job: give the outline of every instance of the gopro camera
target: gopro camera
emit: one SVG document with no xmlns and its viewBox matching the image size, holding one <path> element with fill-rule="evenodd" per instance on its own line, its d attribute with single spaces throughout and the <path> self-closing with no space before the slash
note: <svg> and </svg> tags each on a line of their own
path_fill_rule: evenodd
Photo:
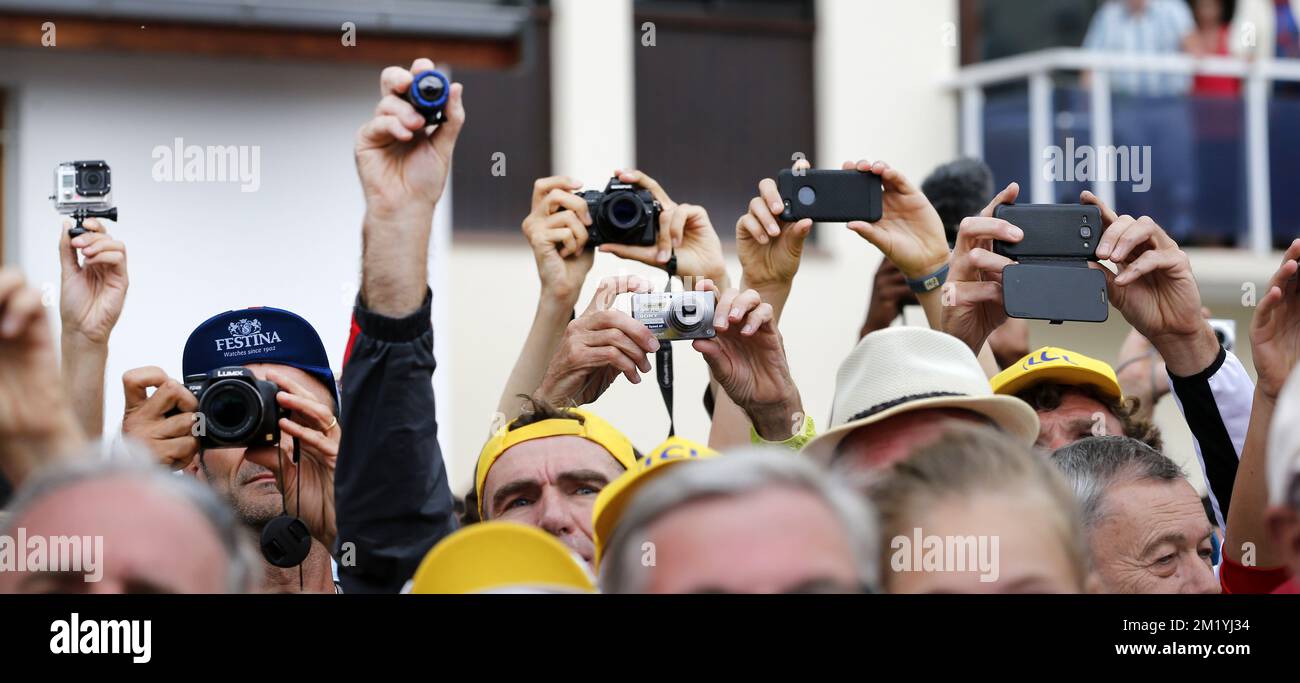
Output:
<svg viewBox="0 0 1300 683">
<path fill-rule="evenodd" d="M 647 326 L 657 339 L 669 341 L 713 338 L 716 334 L 713 323 L 715 302 L 714 292 L 687 291 L 633 294 L 631 300 L 632 317 Z"/>
<path fill-rule="evenodd" d="M 280 438 L 279 419 L 288 413 L 279 407 L 276 398 L 279 388 L 275 383 L 258 379 L 250 369 L 237 366 L 216 368 L 208 373 L 190 375 L 185 378 L 185 386 L 200 401 L 198 410 L 205 422 L 205 431 L 199 438 L 200 448 L 222 448 L 278 445 Z"/>
<path fill-rule="evenodd" d="M 610 180 L 604 191 L 586 191 L 576 193 L 587 202 L 592 221 L 588 242 L 592 247 L 604 243 L 611 243 L 644 246 L 653 246 L 657 241 L 657 230 L 662 207 L 649 190 L 621 181 L 615 177 Z"/>
<path fill-rule="evenodd" d="M 113 205 L 111 194 L 111 170 L 107 163 L 101 160 L 63 162 L 56 167 L 54 177 L 54 194 L 50 197 L 57 212 L 75 218 L 76 226 L 68 232 L 73 237 L 86 232 L 82 224 L 85 218 L 93 217 L 117 220 L 117 210 Z"/>
<path fill-rule="evenodd" d="M 430 70 L 419 73 L 415 76 L 406 94 L 407 100 L 425 117 L 426 125 L 437 125 L 444 120 L 445 106 L 449 96 L 450 84 L 446 76 L 437 71 Z"/>
</svg>

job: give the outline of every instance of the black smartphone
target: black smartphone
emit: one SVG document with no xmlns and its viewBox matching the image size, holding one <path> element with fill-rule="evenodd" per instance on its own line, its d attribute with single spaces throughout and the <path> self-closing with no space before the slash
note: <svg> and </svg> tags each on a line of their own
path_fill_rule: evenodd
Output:
<svg viewBox="0 0 1300 683">
<path fill-rule="evenodd" d="M 777 178 L 778 191 L 785 206 L 780 220 L 790 222 L 807 218 L 821 222 L 878 221 L 882 216 L 882 186 L 880 177 L 873 173 L 850 170 L 804 170 L 796 173 L 790 169 L 782 169 Z"/>
<path fill-rule="evenodd" d="M 1096 246 L 1102 232 L 1101 215 L 1098 206 L 1079 204 L 1029 204 L 1025 205 L 1005 204 L 995 208 L 994 217 L 1005 220 L 1023 230 L 1024 238 L 1018 243 L 994 241 L 994 252 L 1015 260 L 1031 258 L 1072 259 L 1095 260 Z"/>
<path fill-rule="evenodd" d="M 1002 270 L 1002 287 L 1005 310 L 1009 317 L 1048 320 L 1057 325 L 1063 321 L 1102 322 L 1107 321 L 1109 309 L 1105 276 L 1101 271 L 1088 267 L 1086 261 L 1072 264 L 1031 262 L 1008 265 Z"/>
</svg>

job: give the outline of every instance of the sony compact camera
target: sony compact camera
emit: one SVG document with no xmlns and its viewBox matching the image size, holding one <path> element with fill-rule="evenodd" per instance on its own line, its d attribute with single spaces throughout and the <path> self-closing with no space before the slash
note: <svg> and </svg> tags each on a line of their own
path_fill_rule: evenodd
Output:
<svg viewBox="0 0 1300 683">
<path fill-rule="evenodd" d="M 197 397 L 205 429 L 199 438 L 201 448 L 227 448 L 245 446 L 265 446 L 278 444 L 280 439 L 279 419 L 288 413 L 279 407 L 276 398 L 279 388 L 275 383 L 258 379 L 250 369 L 236 366 L 218 368 L 206 373 L 190 375 L 185 378 L 185 387 Z"/>
<path fill-rule="evenodd" d="M 76 218 L 76 226 L 69 232 L 74 237 L 85 232 L 81 222 L 87 217 L 106 218 L 116 221 L 118 215 L 111 198 L 111 171 L 107 163 L 101 160 L 64 162 L 56 166 L 54 180 L 54 194 L 50 197 L 58 213 Z"/>
<path fill-rule="evenodd" d="M 604 243 L 611 243 L 644 246 L 656 245 L 659 219 L 662 207 L 649 191 L 628 183 L 621 182 L 618 178 L 611 178 L 604 191 L 593 190 L 576 193 L 587 202 L 592 221 L 588 242 L 592 247 Z"/>
<path fill-rule="evenodd" d="M 714 321 L 715 293 L 707 291 L 688 291 L 633 294 L 631 300 L 631 316 L 647 326 L 657 339 L 671 341 L 676 340 L 707 339 L 715 337 Z"/>
</svg>

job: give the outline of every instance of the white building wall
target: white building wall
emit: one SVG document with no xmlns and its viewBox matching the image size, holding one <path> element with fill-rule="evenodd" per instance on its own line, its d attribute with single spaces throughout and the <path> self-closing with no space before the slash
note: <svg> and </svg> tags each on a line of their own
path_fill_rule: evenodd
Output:
<svg viewBox="0 0 1300 683">
<path fill-rule="evenodd" d="M 111 164 L 114 196 L 122 219 L 111 231 L 126 243 L 131 283 L 124 313 L 112 338 L 106 388 L 106 429 L 118 430 L 123 410 L 122 372 L 141 365 L 157 365 L 179 379 L 182 348 L 189 332 L 210 315 L 234 308 L 265 305 L 290 309 L 310 321 L 321 335 L 336 373 L 341 365 L 360 265 L 360 227 L 364 206 L 352 156 L 354 133 L 371 115 L 379 92 L 377 68 L 167 57 L 89 55 L 51 50 L 0 52 L 0 85 L 8 94 L 6 257 L 57 301 L 59 270 L 57 249 L 61 220 L 48 201 L 55 164 L 76 159 L 105 159 Z M 171 146 L 178 136 L 187 144 L 260 146 L 260 188 L 242 193 L 238 183 L 162 183 L 152 180 L 154 146 Z M 433 244 L 438 348 L 444 365 L 434 378 L 439 397 L 450 397 L 447 267 L 451 202 L 445 198 L 436 218 Z M 451 447 L 451 401 L 439 403 L 444 444 Z M 58 325 L 57 303 L 49 315 Z"/>
<path fill-rule="evenodd" d="M 125 312 L 113 339 L 106 394 L 109 429 L 116 429 L 122 411 L 121 372 L 154 363 L 177 376 L 185 335 L 211 313 L 252 304 L 294 309 L 316 325 L 338 369 L 358 272 L 362 202 L 352 161 L 352 136 L 374 107 L 376 68 L 195 59 L 68 54 L 51 51 L 0 51 L 0 86 L 9 92 L 7 260 L 22 267 L 30 279 L 57 292 L 58 217 L 47 202 L 52 168 L 58 161 L 91 158 L 109 159 L 123 219 L 114 232 L 128 243 L 132 283 Z M 957 66 L 956 1 L 894 2 L 819 0 L 816 44 L 817 167 L 837 167 L 844 158 L 887 159 L 917 183 L 936 165 L 957 156 L 956 101 L 939 82 Z M 451 243 L 447 200 L 436 218 L 434 258 L 438 417 L 454 490 L 465 491 L 496 404 L 533 314 L 538 288 L 533 260 L 519 232 L 489 237 L 459 233 Z M 562 0 L 554 4 L 554 171 L 595 183 L 634 157 L 632 60 L 636 48 L 630 0 Z M 880 253 L 840 225 L 826 225 L 806 254 L 781 328 L 807 411 L 824 427 L 833 395 L 836 365 L 856 341 Z M 261 188 L 244 194 L 235 184 L 163 184 L 150 179 L 151 150 L 177 137 L 192 145 L 261 145 Z M 637 386 L 620 379 L 594 407 L 648 450 L 667 434 L 667 420 L 652 376 Z M 1215 314 L 1237 318 L 1242 346 L 1252 309 L 1240 307 L 1237 272 L 1261 283 L 1275 264 L 1212 252 L 1193 257 Z M 1031 343 L 1064 345 L 1112 362 L 1127 328 L 1118 314 L 1103 326 L 1032 324 Z M 703 441 L 709 423 L 699 401 L 706 382 L 706 366 L 688 345 L 679 345 L 676 359 L 678 432 Z M 662 272 L 600 253 L 579 306 L 584 306 L 600 277 L 629 271 L 664 280 Z M 1157 413 L 1173 455 L 1185 461 L 1191 453 L 1189 436 L 1171 400 Z M 575 84 L 590 83 L 594 74 L 605 74 L 604 110 L 592 109 L 593 93 Z M 732 214 L 711 217 L 720 231 L 730 231 L 745 202 L 739 197 Z M 73 78 L 90 59 L 98 69 L 96 78 Z M 728 247 L 731 276 L 738 280 L 740 267 Z M 689 201 L 689 188 L 669 188 L 679 200 Z M 625 83 L 607 77 L 611 69 L 628 75 Z"/>
</svg>

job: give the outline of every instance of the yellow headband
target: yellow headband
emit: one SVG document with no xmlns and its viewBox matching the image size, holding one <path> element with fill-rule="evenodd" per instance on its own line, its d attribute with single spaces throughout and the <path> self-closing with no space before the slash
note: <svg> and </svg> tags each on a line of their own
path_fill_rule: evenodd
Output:
<svg viewBox="0 0 1300 683">
<path fill-rule="evenodd" d="M 586 439 L 603 447 L 625 470 L 630 468 L 636 463 L 636 457 L 631 441 L 607 422 L 586 410 L 571 408 L 566 411 L 582 418 L 582 422 L 572 418 L 558 418 L 543 420 L 512 430 L 507 426 L 501 427 L 485 445 L 480 453 L 476 468 L 475 482 L 480 518 L 485 508 L 484 487 L 488 473 L 495 461 L 511 447 L 530 440 L 555 436 L 575 436 Z"/>
</svg>

